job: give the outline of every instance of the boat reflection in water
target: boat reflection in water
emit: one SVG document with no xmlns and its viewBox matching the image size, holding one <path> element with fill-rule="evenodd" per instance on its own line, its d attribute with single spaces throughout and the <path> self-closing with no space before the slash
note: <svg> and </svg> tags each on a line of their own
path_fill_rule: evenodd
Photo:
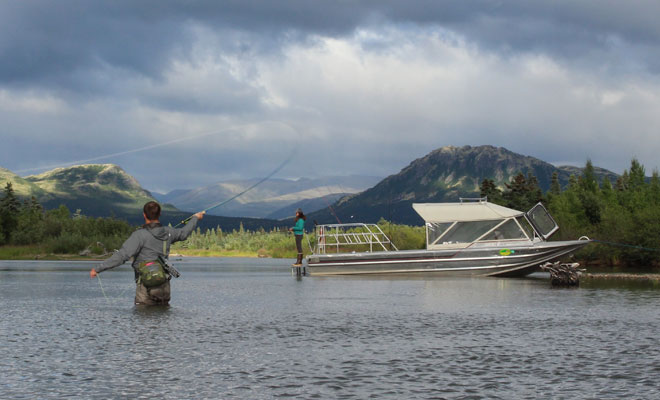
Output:
<svg viewBox="0 0 660 400">
<path fill-rule="evenodd" d="M 526 213 L 490 203 L 485 199 L 461 199 L 460 203 L 413 203 L 414 210 L 424 219 L 426 228 L 426 250 L 398 250 L 377 224 L 333 224 L 316 226 L 315 232 L 317 243 L 314 253 L 306 257 L 307 261 L 306 272 L 310 275 L 425 273 L 473 274 L 495 276 L 523 276 L 539 270 L 541 264 L 558 259 L 579 249 L 591 241 L 586 237 L 569 241 L 546 241 L 559 227 L 543 205 L 539 203 Z"/>
</svg>

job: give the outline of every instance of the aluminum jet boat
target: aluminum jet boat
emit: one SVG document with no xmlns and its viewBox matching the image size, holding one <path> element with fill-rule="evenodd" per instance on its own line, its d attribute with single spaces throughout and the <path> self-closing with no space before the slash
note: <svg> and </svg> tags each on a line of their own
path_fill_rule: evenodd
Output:
<svg viewBox="0 0 660 400">
<path fill-rule="evenodd" d="M 494 276 L 523 276 L 540 270 L 540 265 L 573 253 L 591 241 L 585 237 L 568 241 L 547 241 L 560 227 L 540 202 L 526 213 L 494 204 L 484 199 L 462 199 L 457 203 L 414 203 L 412 208 L 425 220 L 426 240 L 426 250 L 398 250 L 389 238 L 377 224 L 335 224 L 319 225 L 315 226 L 316 246 L 312 255 L 307 256 L 306 274 L 313 275 L 381 274 L 422 273 L 471 274 Z"/>
</svg>

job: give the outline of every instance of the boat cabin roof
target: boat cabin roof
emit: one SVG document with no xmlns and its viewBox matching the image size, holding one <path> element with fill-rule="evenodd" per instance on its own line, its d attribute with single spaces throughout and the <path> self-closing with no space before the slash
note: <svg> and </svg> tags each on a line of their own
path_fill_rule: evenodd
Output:
<svg viewBox="0 0 660 400">
<path fill-rule="evenodd" d="M 471 221 L 498 220 L 513 217 L 523 216 L 523 212 L 501 206 L 485 201 L 478 202 L 446 203 L 413 203 L 413 208 L 427 223 L 432 222 L 452 222 L 456 221 L 461 222 Z"/>
</svg>

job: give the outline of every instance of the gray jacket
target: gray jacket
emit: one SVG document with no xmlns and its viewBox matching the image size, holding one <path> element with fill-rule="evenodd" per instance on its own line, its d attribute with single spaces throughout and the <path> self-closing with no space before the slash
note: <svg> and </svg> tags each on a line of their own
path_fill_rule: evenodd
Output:
<svg viewBox="0 0 660 400">
<path fill-rule="evenodd" d="M 134 258 L 132 265 L 135 271 L 140 263 L 144 261 L 152 261 L 157 259 L 159 255 L 166 257 L 168 256 L 171 243 L 184 240 L 190 235 L 195 228 L 198 220 L 195 216 L 182 228 L 177 229 L 167 226 L 163 226 L 159 223 L 152 224 L 137 230 L 125 241 L 120 249 L 98 266 L 94 268 L 98 273 L 118 266 L 123 264 L 132 257 Z M 166 241 L 166 250 L 163 255 L 163 242 Z"/>
</svg>

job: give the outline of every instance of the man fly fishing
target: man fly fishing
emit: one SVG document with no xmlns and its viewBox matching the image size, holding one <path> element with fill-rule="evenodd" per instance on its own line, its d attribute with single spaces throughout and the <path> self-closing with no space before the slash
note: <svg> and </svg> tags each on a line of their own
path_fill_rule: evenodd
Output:
<svg viewBox="0 0 660 400">
<path fill-rule="evenodd" d="M 198 221 L 204 217 L 205 211 L 194 214 L 190 219 L 189 223 L 182 228 L 163 227 L 159 222 L 161 207 L 157 202 L 151 201 L 144 205 L 143 212 L 145 223 L 142 228 L 135 231 L 124 243 L 120 249 L 98 266 L 90 269 L 90 277 L 94 278 L 101 272 L 121 265 L 133 256 L 132 266 L 135 272 L 136 288 L 135 305 L 168 305 L 170 298 L 170 283 L 171 275 L 177 276 L 178 272 L 172 268 L 167 260 L 171 243 L 185 240 L 194 230 Z"/>
</svg>

